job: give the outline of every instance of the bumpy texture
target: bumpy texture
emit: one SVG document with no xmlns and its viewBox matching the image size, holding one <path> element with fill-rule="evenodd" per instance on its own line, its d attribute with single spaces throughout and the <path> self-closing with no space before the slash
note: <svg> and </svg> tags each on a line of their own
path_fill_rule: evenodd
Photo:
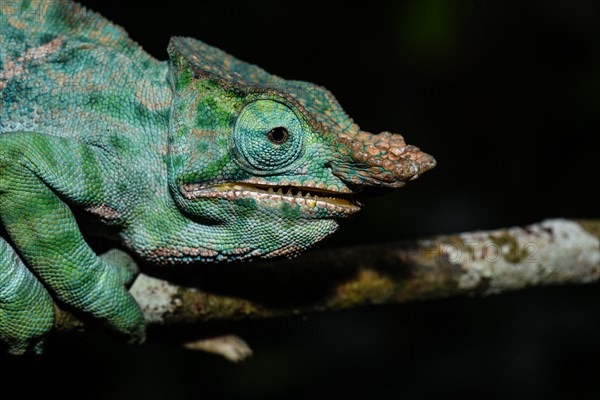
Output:
<svg viewBox="0 0 600 400">
<path fill-rule="evenodd" d="M 310 83 L 284 80 L 191 38 L 173 38 L 169 46 L 170 61 L 156 61 L 129 38 L 123 29 L 70 1 L 0 1 L 0 272 L 0 339 L 12 353 L 39 352 L 53 321 L 53 300 L 94 317 L 133 343 L 144 340 L 144 317 L 126 288 L 136 274 L 116 257 L 99 257 L 86 243 L 80 229 L 112 237 L 141 262 L 160 265 L 230 261 L 295 255 L 335 231 L 339 220 L 360 210 L 350 195 L 366 186 L 399 187 L 435 165 L 434 159 L 394 134 L 373 135 L 359 130 L 328 91 Z"/>
</svg>

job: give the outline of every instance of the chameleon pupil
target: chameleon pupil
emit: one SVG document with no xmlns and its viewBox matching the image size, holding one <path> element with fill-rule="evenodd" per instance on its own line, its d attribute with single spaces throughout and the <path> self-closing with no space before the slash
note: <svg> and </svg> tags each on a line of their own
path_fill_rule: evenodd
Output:
<svg viewBox="0 0 600 400">
<path fill-rule="evenodd" d="M 270 141 L 276 144 L 282 144 L 287 141 L 289 135 L 287 129 L 283 127 L 278 127 L 273 129 L 268 133 L 268 137 Z"/>
</svg>

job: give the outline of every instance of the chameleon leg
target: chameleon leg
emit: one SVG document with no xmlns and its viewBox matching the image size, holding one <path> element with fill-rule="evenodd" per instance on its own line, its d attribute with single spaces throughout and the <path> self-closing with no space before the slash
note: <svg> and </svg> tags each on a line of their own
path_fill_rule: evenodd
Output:
<svg viewBox="0 0 600 400">
<path fill-rule="evenodd" d="M 42 285 L 26 267 L 8 243 L 0 237 L 0 341 L 7 344 L 9 352 L 15 354 L 30 352 L 41 353 L 45 335 L 52 329 L 54 317 L 54 309 L 52 299 Z"/>
<path fill-rule="evenodd" d="M 27 263 L 59 300 L 79 310 L 85 311 L 102 320 L 110 327 L 129 338 L 133 342 L 143 341 L 144 335 L 144 320 L 141 311 L 123 284 L 123 277 L 114 266 L 110 266 L 94 253 L 85 242 L 69 208 L 41 182 L 35 180 L 33 176 L 28 179 L 23 176 L 19 181 L 25 186 L 18 191 L 9 191 L 2 196 L 0 202 L 0 211 L 6 230 Z"/>
<path fill-rule="evenodd" d="M 140 308 L 123 284 L 127 277 L 116 268 L 97 256 L 84 240 L 71 210 L 39 176 L 56 174 L 56 168 L 68 168 L 69 175 L 61 174 L 63 181 L 73 183 L 83 172 L 76 169 L 79 164 L 73 162 L 69 164 L 69 157 L 64 156 L 62 162 L 50 162 L 44 158 L 49 154 L 58 154 L 71 144 L 65 141 L 61 147 L 52 148 L 52 139 L 45 140 L 39 137 L 14 136 L 15 141 L 9 142 L 0 154 L 0 217 L 8 235 L 25 263 L 44 284 L 55 298 L 79 311 L 86 312 L 97 318 L 114 331 L 122 335 L 130 342 L 143 342 L 145 335 L 145 321 Z M 3 156 L 11 168 L 1 168 Z M 22 144 L 27 139 L 27 148 L 13 146 Z"/>
</svg>

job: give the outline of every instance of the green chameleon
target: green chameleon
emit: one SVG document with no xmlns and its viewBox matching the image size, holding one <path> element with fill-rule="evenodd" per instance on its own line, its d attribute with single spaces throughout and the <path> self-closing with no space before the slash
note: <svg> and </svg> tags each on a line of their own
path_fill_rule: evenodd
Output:
<svg viewBox="0 0 600 400">
<path fill-rule="evenodd" d="M 0 340 L 11 353 L 41 352 L 47 334 L 53 326 L 54 301 L 95 318 L 133 344 L 145 340 L 145 318 L 127 289 L 136 274 L 113 259 L 99 257 L 86 242 L 81 230 L 113 239 L 142 264 L 167 265 L 264 259 L 282 256 L 294 256 L 337 230 L 340 221 L 361 209 L 351 195 L 364 187 L 401 187 L 435 165 L 434 158 L 407 144 L 399 134 L 364 132 L 348 117 L 328 90 L 307 82 L 285 80 L 194 39 L 173 36 L 168 47 L 169 61 L 157 61 L 131 40 L 122 28 L 68 0 L 33 1 L 0 0 Z"/>
</svg>

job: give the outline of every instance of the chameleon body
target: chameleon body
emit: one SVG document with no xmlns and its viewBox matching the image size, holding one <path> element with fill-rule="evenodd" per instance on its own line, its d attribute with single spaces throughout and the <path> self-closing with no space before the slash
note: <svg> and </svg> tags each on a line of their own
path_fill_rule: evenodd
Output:
<svg viewBox="0 0 600 400">
<path fill-rule="evenodd" d="M 165 265 L 245 260 L 295 255 L 337 230 L 340 220 L 360 210 L 349 196 L 366 186 L 399 187 L 435 165 L 435 160 L 394 133 L 371 134 L 360 130 L 344 112 L 329 91 L 311 83 L 285 80 L 192 38 L 173 37 L 169 44 L 169 61 L 156 60 L 128 37 L 125 31 L 99 15 L 69 1 L 9 1 L 0 1 L 0 270 L 0 340 L 11 353 L 40 352 L 54 319 L 54 301 L 93 317 L 134 343 L 145 339 L 144 316 L 126 288 L 136 273 L 119 265 L 118 258 L 101 258 L 90 248 L 80 230 L 78 215 L 86 215 L 98 222 L 98 227 L 144 264 Z"/>
</svg>

